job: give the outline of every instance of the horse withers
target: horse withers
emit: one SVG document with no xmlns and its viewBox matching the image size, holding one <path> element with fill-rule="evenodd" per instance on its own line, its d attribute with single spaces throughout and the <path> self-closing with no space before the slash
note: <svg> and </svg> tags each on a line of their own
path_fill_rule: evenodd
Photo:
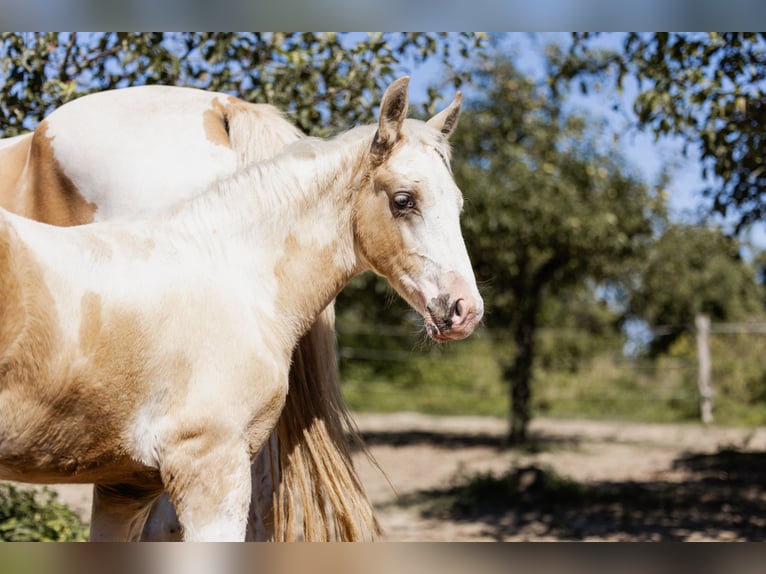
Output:
<svg viewBox="0 0 766 574">
<path fill-rule="evenodd" d="M 369 268 L 381 275 L 423 316 L 430 336 L 438 341 L 462 339 L 473 331 L 484 313 L 458 223 L 463 199 L 450 174 L 448 136 L 458 119 L 460 96 L 427 123 L 407 119 L 407 78 L 394 82 L 383 95 L 378 126 L 360 127 L 330 141 L 307 139 L 290 145 L 276 159 L 250 166 L 173 211 L 134 222 L 107 222 L 68 228 L 51 227 L 6 213 L 0 218 L 0 325 L 0 478 L 36 482 L 94 482 L 101 485 L 96 498 L 100 519 L 92 525 L 101 539 L 127 539 L 163 490 L 178 511 L 186 540 L 244 540 L 251 489 L 249 464 L 277 423 L 288 389 L 288 372 L 293 346 L 351 277 Z"/>
</svg>

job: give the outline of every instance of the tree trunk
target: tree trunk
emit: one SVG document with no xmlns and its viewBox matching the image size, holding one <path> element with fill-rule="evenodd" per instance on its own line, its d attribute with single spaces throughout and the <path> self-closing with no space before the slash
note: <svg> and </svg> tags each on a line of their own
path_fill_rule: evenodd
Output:
<svg viewBox="0 0 766 574">
<path fill-rule="evenodd" d="M 505 373 L 506 379 L 510 381 L 510 395 L 511 399 L 508 442 L 512 445 L 524 444 L 527 440 L 527 429 L 530 418 L 530 405 L 535 333 L 537 325 L 537 302 L 529 305 L 522 314 L 514 329 L 515 356 L 512 363 Z"/>
</svg>

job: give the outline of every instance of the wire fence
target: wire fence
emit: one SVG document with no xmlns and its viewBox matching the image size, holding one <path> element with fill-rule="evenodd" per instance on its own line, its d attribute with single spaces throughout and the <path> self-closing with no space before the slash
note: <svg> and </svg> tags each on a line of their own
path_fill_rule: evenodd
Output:
<svg viewBox="0 0 766 574">
<path fill-rule="evenodd" d="M 704 338 L 700 341 L 698 329 L 693 326 L 660 325 L 649 330 L 655 334 L 685 331 L 687 343 L 673 352 L 656 357 L 630 356 L 620 352 L 558 358 L 549 365 L 536 365 L 533 392 L 538 403 L 553 412 L 618 413 L 661 413 L 661 407 L 669 405 L 688 420 L 696 411 L 705 423 L 715 422 L 716 404 L 729 413 L 729 422 L 745 409 L 760 408 L 766 418 L 766 353 L 761 352 L 766 334 L 766 322 L 710 323 Z M 361 325 L 338 322 L 339 354 L 346 385 L 369 397 L 385 402 L 408 391 L 424 402 L 439 400 L 440 404 L 473 404 L 482 393 L 494 400 L 506 402 L 500 412 L 507 410 L 508 388 L 502 376 L 502 361 L 508 362 L 513 349 L 509 331 L 484 329 L 478 333 L 479 345 L 459 343 L 448 349 L 428 343 L 421 329 L 382 325 Z M 572 332 L 548 329 L 546 336 L 571 336 Z M 446 383 L 429 385 L 428 381 L 439 377 Z M 437 377 L 427 371 L 440 368 Z"/>
</svg>

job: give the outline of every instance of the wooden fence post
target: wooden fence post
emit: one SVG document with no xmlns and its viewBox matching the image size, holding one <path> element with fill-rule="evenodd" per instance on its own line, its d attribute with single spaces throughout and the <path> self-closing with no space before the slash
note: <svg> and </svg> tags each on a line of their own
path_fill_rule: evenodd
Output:
<svg viewBox="0 0 766 574">
<path fill-rule="evenodd" d="M 713 422 L 713 390 L 711 380 L 711 361 L 709 344 L 710 322 L 709 317 L 703 314 L 697 314 L 695 318 L 696 335 L 698 354 L 698 386 L 700 397 L 700 413 L 703 424 L 709 424 Z"/>
</svg>

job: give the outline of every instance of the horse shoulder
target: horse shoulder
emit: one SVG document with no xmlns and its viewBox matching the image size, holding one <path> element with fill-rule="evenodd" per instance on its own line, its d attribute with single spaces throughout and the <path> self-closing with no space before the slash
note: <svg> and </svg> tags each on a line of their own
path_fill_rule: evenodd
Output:
<svg viewBox="0 0 766 574">
<path fill-rule="evenodd" d="M 0 374 L 4 374 L 14 347 L 23 329 L 26 317 L 24 283 L 23 265 L 17 244 L 19 239 L 2 215 L 0 219 Z"/>
<path fill-rule="evenodd" d="M 0 140 L 0 206 L 12 212 L 24 214 L 26 205 L 24 194 L 26 170 L 33 134 L 29 133 L 19 136 Z"/>
<path fill-rule="evenodd" d="M 27 365 L 32 374 L 44 364 L 45 357 L 49 355 L 52 338 L 51 334 L 55 327 L 55 316 L 53 295 L 44 280 L 41 267 L 3 213 L 0 217 L 0 375 L 6 376 L 10 364 L 18 364 Z"/>
</svg>

